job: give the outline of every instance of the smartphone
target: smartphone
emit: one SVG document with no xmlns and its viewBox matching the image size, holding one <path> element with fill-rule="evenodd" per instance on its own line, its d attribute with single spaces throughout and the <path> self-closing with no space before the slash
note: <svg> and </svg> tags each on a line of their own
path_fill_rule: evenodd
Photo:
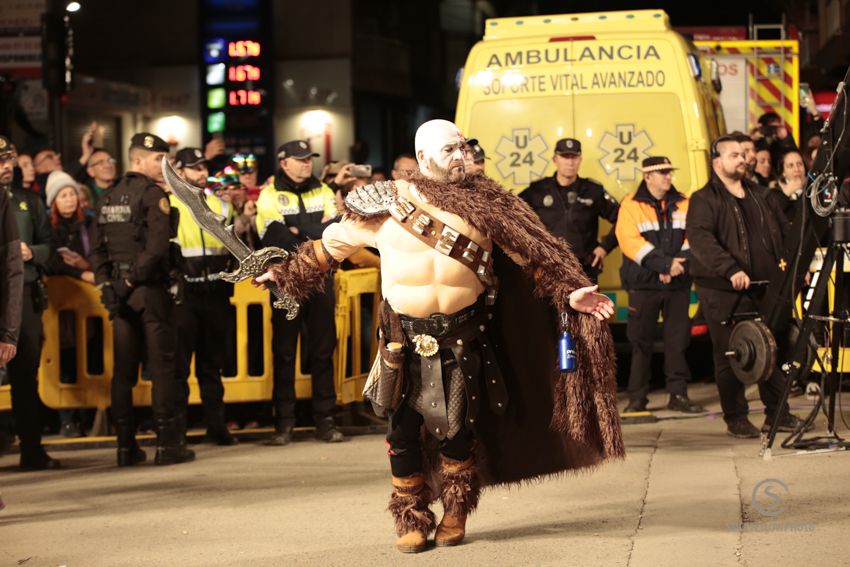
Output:
<svg viewBox="0 0 850 567">
<path fill-rule="evenodd" d="M 351 167 L 350 171 L 350 175 L 354 177 L 363 178 L 367 178 L 371 177 L 372 173 L 372 166 L 368 164 L 358 164 Z"/>
<path fill-rule="evenodd" d="M 800 88 L 800 100 L 799 102 L 801 107 L 807 107 L 807 104 L 810 99 L 813 99 L 812 89 L 808 83 L 800 83 L 799 90 Z"/>
<path fill-rule="evenodd" d="M 56 251 L 61 254 L 69 254 L 73 253 L 73 251 L 66 247 L 57 247 Z"/>
</svg>

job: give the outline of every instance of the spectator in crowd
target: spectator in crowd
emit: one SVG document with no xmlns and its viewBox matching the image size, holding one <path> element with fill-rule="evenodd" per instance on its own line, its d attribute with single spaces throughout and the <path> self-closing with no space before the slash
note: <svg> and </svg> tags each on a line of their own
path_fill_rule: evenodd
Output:
<svg viewBox="0 0 850 567">
<path fill-rule="evenodd" d="M 393 180 L 403 179 L 404 180 L 410 180 L 419 170 L 418 162 L 413 154 L 400 154 L 395 160 L 391 174 Z"/>
<path fill-rule="evenodd" d="M 61 155 L 53 148 L 48 147 L 38 150 L 33 156 L 33 166 L 35 170 L 35 178 L 30 189 L 44 197 L 44 191 L 47 176 L 51 172 L 58 169 L 62 169 Z"/>
<path fill-rule="evenodd" d="M 770 150 L 772 161 L 777 164 L 780 157 L 785 151 L 798 147 L 791 134 L 788 130 L 779 114 L 771 111 L 761 115 L 758 120 L 759 126 L 754 132 L 753 140 L 762 139 L 767 143 Z"/>
<path fill-rule="evenodd" d="M 116 171 L 116 160 L 111 156 L 109 152 L 101 148 L 97 148 L 92 152 L 85 169 L 88 178 L 85 182 L 85 186 L 89 188 L 96 203 L 108 189 L 114 185 L 117 176 Z"/>
<path fill-rule="evenodd" d="M 256 225 L 257 205 L 256 199 L 250 198 L 246 200 L 242 213 L 234 221 L 234 231 L 239 238 L 253 250 L 257 249 L 260 241 Z"/>
<path fill-rule="evenodd" d="M 222 373 L 224 354 L 221 343 L 227 329 L 226 322 L 234 285 L 222 280 L 218 274 L 231 266 L 231 255 L 221 242 L 201 229 L 184 203 L 171 194 L 171 206 L 179 211 L 178 240 L 182 253 L 183 289 L 182 299 L 176 306 L 176 321 L 178 333 L 177 363 L 179 380 L 177 402 L 178 414 L 183 420 L 188 410 L 189 389 L 188 381 L 193 354 L 195 358 L 195 371 L 200 391 L 207 428 L 206 437 L 209 442 L 224 446 L 237 444 L 238 440 L 230 434 L 226 425 Z M 202 188 L 206 186 L 208 175 L 207 165 L 201 148 L 184 148 L 176 153 L 174 167 L 179 176 L 192 185 Z M 229 221 L 233 218 L 233 210 L 229 203 L 209 191 L 206 195 L 206 202 L 209 208 Z"/>
<path fill-rule="evenodd" d="M 36 174 L 32 156 L 28 154 L 18 154 L 18 167 L 20 168 L 22 176 L 22 181 L 21 185 L 25 189 L 31 190 L 35 181 Z"/>
<path fill-rule="evenodd" d="M 242 187 L 246 188 L 254 188 L 258 187 L 258 176 L 256 155 L 240 153 L 232 156 L 231 161 L 232 166 L 239 171 L 239 180 Z"/>
<path fill-rule="evenodd" d="M 467 151 L 465 157 L 465 168 L 467 174 L 478 173 L 484 173 L 486 155 L 484 150 L 480 145 L 477 139 L 469 139 L 467 142 Z"/>
<path fill-rule="evenodd" d="M 57 170 L 48 175 L 46 187 L 46 200 L 50 213 L 50 222 L 52 231 L 54 252 L 48 262 L 48 272 L 52 275 L 62 275 L 72 277 L 93 285 L 95 280 L 88 257 L 90 253 L 89 231 L 92 218 L 86 216 L 81 206 L 77 191 L 78 183 L 71 176 L 63 171 Z M 60 339 L 60 382 L 65 383 L 76 383 L 76 328 L 74 314 L 69 311 L 61 311 L 59 315 Z M 59 409 L 60 431 L 64 437 L 72 438 L 84 436 L 84 426 L 81 412 L 73 409 Z"/>
<path fill-rule="evenodd" d="M 14 208 L 9 188 L 12 178 L 15 157 L 7 138 L 0 136 L 0 367 L 4 367 L 15 357 L 20 333 L 23 292 L 23 279 L 24 267 L 22 257 L 22 247 L 17 231 Z M 13 436 L 5 415 L 3 415 L 3 422 L 0 426 L 0 456 L 13 444 Z M 0 509 L 2 509 L 2 498 L 0 498 Z"/>
<path fill-rule="evenodd" d="M 688 199 L 672 185 L 673 166 L 667 157 L 655 156 L 642 161 L 643 180 L 635 193 L 626 196 L 621 204 L 616 227 L 616 235 L 623 253 L 623 263 L 620 271 L 622 283 L 629 296 L 628 338 L 633 346 L 628 390 L 629 400 L 625 413 L 646 411 L 650 383 L 651 361 L 659 312 L 663 315 L 664 338 L 664 362 L 669 409 L 687 413 L 699 413 L 705 409 L 688 398 L 687 383 L 691 376 L 685 354 L 690 338 L 690 321 L 689 314 L 691 279 L 686 266 L 691 254 L 685 234 Z"/>
<path fill-rule="evenodd" d="M 297 340 L 303 325 L 309 337 L 306 349 L 301 351 L 302 358 L 308 361 L 312 380 L 313 412 L 316 425 L 316 437 L 327 442 L 340 442 L 344 437 L 335 424 L 332 413 L 336 403 L 332 358 L 336 343 L 335 314 L 335 295 L 332 275 L 328 273 L 323 290 L 301 305 L 298 316 L 293 320 L 287 320 L 286 313 L 279 309 L 274 309 L 272 314 L 274 371 L 273 406 L 275 421 L 275 434 L 268 444 L 282 446 L 290 443 L 295 420 L 295 371 Z M 279 146 L 277 153 L 279 168 L 262 190 L 257 205 L 257 225 L 263 246 L 276 246 L 292 251 L 308 240 L 320 241 L 322 233 L 337 215 L 334 191 L 312 174 L 313 158 L 318 156 L 304 140 L 294 140 Z"/>
<path fill-rule="evenodd" d="M 77 189 L 79 201 L 79 204 L 84 213 L 87 218 L 94 218 L 94 206 L 95 204 L 92 197 L 91 191 L 87 185 L 78 185 Z"/>
<path fill-rule="evenodd" d="M 744 153 L 739 142 L 730 136 L 723 136 L 714 141 L 711 147 L 713 173 L 709 182 L 691 197 L 687 220 L 688 239 L 691 247 L 691 273 L 694 278 L 702 312 L 708 322 L 714 355 L 715 376 L 728 435 L 739 438 L 759 438 L 760 430 L 750 422 L 744 384 L 736 378 L 726 355 L 732 328 L 723 322 L 731 318 L 736 305 L 739 313 L 757 311 L 756 303 L 765 290 L 749 288 L 752 281 L 769 279 L 781 259 L 783 237 L 788 228 L 782 212 L 766 199 L 766 189 L 747 180 Z M 794 431 L 801 422 L 782 405 L 783 375 L 777 372 L 769 381 L 759 384 L 759 394 L 766 407 L 766 417 L 761 432 L 768 431 L 775 419 L 781 431 Z"/>
<path fill-rule="evenodd" d="M 40 361 L 43 331 L 41 315 L 47 304 L 46 287 L 40 279 L 51 253 L 51 232 L 44 204 L 39 196 L 19 186 L 12 186 L 10 204 L 14 212 L 20 244 L 20 252 L 24 262 L 23 295 L 19 300 L 21 305 L 21 323 L 16 355 L 6 364 L 11 384 L 12 409 L 21 446 L 20 467 L 27 470 L 59 469 L 59 461 L 50 457 L 45 451 L 41 442 L 42 431 L 37 380 L 38 369 Z M 16 151 L 10 140 L 0 135 L 0 185 L 3 191 L 9 191 L 16 159 Z"/>
<path fill-rule="evenodd" d="M 388 180 L 387 172 L 384 167 L 374 167 L 372 171 L 371 182 L 374 183 L 378 181 L 384 181 Z"/>
<path fill-rule="evenodd" d="M 176 346 L 177 339 L 174 321 L 174 300 L 170 292 L 174 263 L 170 242 L 176 231 L 167 197 L 159 185 L 164 183 L 161 164 L 170 149 L 168 143 L 153 134 L 142 132 L 132 136 L 129 152 L 130 169 L 98 203 L 92 234 L 92 263 L 97 283 L 102 285 L 102 300 L 113 320 L 113 344 L 122 346 L 115 351 L 111 396 L 111 410 L 118 436 L 117 466 L 132 466 L 145 460 L 146 456 L 136 443 L 132 393 L 138 377 L 144 349 L 153 387 L 152 405 L 157 434 L 156 465 L 170 465 L 194 460 L 194 453 L 186 447 L 175 404 L 177 389 Z"/>
<path fill-rule="evenodd" d="M 773 171 L 772 160 L 769 147 L 764 141 L 760 140 L 756 145 L 756 164 L 754 172 L 755 179 L 758 184 L 768 188 L 773 188 L 777 186 L 777 182 Z"/>
<path fill-rule="evenodd" d="M 579 176 L 582 149 L 580 141 L 572 138 L 563 138 L 556 143 L 553 158 L 556 170 L 552 176 L 534 182 L 519 195 L 532 207 L 548 230 L 568 243 L 579 260 L 589 278 L 595 282 L 602 270 L 605 257 L 618 245 L 614 228 L 619 208 L 618 202 L 597 181 Z M 612 224 L 610 231 L 599 241 L 599 218 L 605 219 Z"/>
<path fill-rule="evenodd" d="M 806 171 L 802 153 L 795 149 L 788 151 L 781 157 L 778 168 L 778 186 L 767 194 L 767 198 L 773 202 L 784 214 L 789 221 L 793 221 L 795 214 L 795 210 L 800 202 L 806 186 Z"/>
<path fill-rule="evenodd" d="M 64 275 L 76 278 L 90 284 L 95 284 L 94 274 L 90 263 L 87 259 L 90 253 L 90 219 L 86 218 L 78 196 L 78 184 L 70 175 L 58 169 L 48 176 L 46 188 L 47 205 L 50 210 L 50 221 L 53 237 L 54 253 L 49 262 L 48 266 L 52 275 Z"/>
</svg>

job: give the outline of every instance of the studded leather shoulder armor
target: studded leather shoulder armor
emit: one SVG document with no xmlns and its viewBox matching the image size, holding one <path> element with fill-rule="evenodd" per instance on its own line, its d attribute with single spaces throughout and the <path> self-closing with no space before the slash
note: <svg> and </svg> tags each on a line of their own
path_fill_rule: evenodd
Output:
<svg viewBox="0 0 850 567">
<path fill-rule="evenodd" d="M 359 187 L 349 192 L 345 199 L 345 204 L 353 213 L 366 217 L 373 217 L 389 213 L 389 208 L 396 200 L 397 190 L 393 181 L 379 181 L 372 184 Z"/>
</svg>

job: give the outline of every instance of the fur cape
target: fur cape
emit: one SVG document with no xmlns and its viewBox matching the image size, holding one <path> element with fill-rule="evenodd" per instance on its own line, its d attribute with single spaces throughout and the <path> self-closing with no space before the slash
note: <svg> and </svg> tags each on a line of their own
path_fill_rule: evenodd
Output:
<svg viewBox="0 0 850 567">
<path fill-rule="evenodd" d="M 494 320 L 504 361 L 502 370 L 509 387 L 509 418 L 506 423 L 495 416 L 481 415 L 474 428 L 484 450 L 478 457 L 487 462 L 483 475 L 485 484 L 511 483 L 548 474 L 594 466 L 613 458 L 623 458 L 624 450 L 616 401 L 616 364 L 612 337 L 608 324 L 588 315 L 576 313 L 569 308 L 569 294 L 576 289 L 592 285 L 566 242 L 550 234 L 534 211 L 521 199 L 485 175 L 477 173 L 456 184 L 446 184 L 418 176 L 413 181 L 420 195 L 435 207 L 456 215 L 492 240 L 497 248 L 494 252 L 496 274 L 501 283 Z M 560 373 L 557 367 L 557 345 L 560 316 L 567 312 L 569 329 L 575 340 L 578 367 L 575 373 Z M 285 276 L 279 280 L 301 297 L 305 294 L 305 281 L 296 282 Z M 529 394 L 530 383 L 543 379 L 537 394 Z M 295 255 L 293 268 L 304 269 L 302 261 Z M 303 275 L 309 280 L 319 280 L 308 268 Z M 345 215 L 358 217 L 353 211 L 346 210 Z M 520 464 L 541 459 L 546 462 Z"/>
</svg>

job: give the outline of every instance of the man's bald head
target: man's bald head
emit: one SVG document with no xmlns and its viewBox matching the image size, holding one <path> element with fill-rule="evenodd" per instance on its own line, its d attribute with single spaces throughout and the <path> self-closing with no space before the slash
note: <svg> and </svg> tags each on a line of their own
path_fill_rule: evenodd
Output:
<svg viewBox="0 0 850 567">
<path fill-rule="evenodd" d="M 465 176 L 464 165 L 464 153 L 466 146 L 465 138 L 455 124 L 446 120 L 437 119 L 423 123 L 416 132 L 415 141 L 416 156 L 420 170 L 424 176 L 437 181 L 452 183 L 463 180 Z"/>
</svg>

